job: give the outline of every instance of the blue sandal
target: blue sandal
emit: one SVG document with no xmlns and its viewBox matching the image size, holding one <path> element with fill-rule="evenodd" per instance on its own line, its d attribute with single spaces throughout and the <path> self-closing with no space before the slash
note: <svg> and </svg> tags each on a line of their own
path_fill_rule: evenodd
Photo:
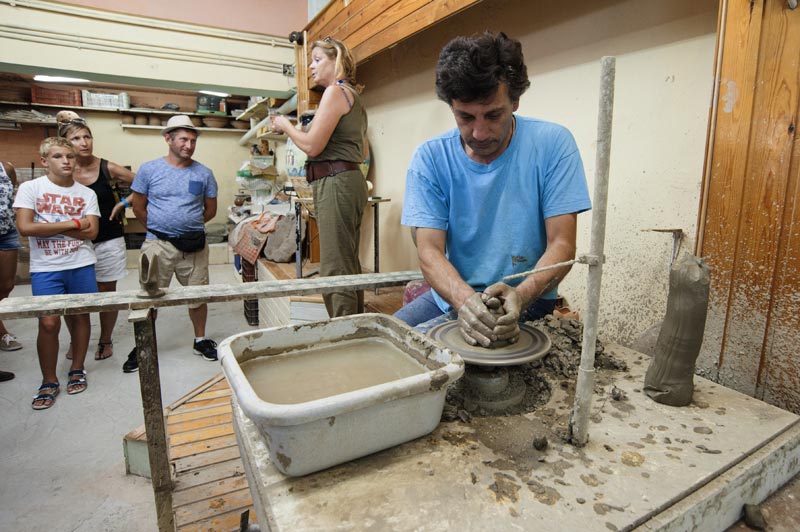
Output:
<svg viewBox="0 0 800 532">
<path fill-rule="evenodd" d="M 35 410 L 42 410 L 50 408 L 55 403 L 55 398 L 58 394 L 60 390 L 60 386 L 59 383 L 43 383 L 39 388 L 37 395 L 34 396 L 32 403 L 32 408 Z M 37 405 L 37 401 L 45 401 L 41 404 Z"/>
<path fill-rule="evenodd" d="M 73 395 L 81 393 L 87 389 L 88 385 L 86 378 L 87 372 L 82 369 L 80 370 L 73 370 L 67 373 L 69 378 L 67 385 L 67 392 L 69 395 Z M 73 387 L 79 387 L 77 390 Z"/>
</svg>

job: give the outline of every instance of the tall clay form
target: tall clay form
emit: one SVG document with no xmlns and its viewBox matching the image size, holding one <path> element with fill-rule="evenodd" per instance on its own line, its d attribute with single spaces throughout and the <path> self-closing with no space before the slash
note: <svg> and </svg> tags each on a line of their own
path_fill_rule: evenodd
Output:
<svg viewBox="0 0 800 532">
<path fill-rule="evenodd" d="M 656 343 L 653 358 L 646 373 L 644 391 L 653 401 L 673 406 L 685 406 L 691 403 L 693 392 L 693 379 L 696 361 L 702 344 L 709 297 L 710 270 L 703 260 L 685 252 L 682 257 L 674 263 L 671 269 L 666 315 Z"/>
</svg>

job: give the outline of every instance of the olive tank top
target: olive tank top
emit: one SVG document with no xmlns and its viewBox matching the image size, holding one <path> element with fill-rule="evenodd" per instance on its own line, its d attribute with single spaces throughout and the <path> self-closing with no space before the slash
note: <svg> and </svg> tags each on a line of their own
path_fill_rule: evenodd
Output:
<svg viewBox="0 0 800 532">
<path fill-rule="evenodd" d="M 307 161 L 316 161 L 339 160 L 361 163 L 364 159 L 364 148 L 367 126 L 367 114 L 360 96 L 352 86 L 345 82 L 338 82 L 337 85 L 344 91 L 348 102 L 352 102 L 350 111 L 341 117 L 334 130 L 329 141 L 321 153 L 313 158 L 309 157 Z M 314 126 L 313 119 L 310 128 Z"/>
</svg>

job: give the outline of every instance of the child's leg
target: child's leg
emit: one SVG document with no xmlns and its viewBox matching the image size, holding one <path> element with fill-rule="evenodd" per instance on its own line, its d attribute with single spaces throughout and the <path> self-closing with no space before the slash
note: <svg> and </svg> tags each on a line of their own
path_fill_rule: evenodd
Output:
<svg viewBox="0 0 800 532">
<path fill-rule="evenodd" d="M 90 334 L 90 315 L 88 314 L 73 315 L 71 318 L 72 325 L 70 333 L 71 337 L 73 360 L 72 358 L 71 370 L 82 370 L 84 367 L 84 363 L 88 347 Z M 94 264 L 68 271 L 68 275 L 67 294 L 74 294 L 97 293 L 97 287 L 95 276 Z"/>
<path fill-rule="evenodd" d="M 58 383 L 59 380 L 56 373 L 59 343 L 58 336 L 59 334 L 61 321 L 59 316 L 48 316 L 39 318 L 39 328 L 37 340 L 37 348 L 40 366 L 42 373 L 43 383 Z"/>
<path fill-rule="evenodd" d="M 73 315 L 72 320 L 71 341 L 73 354 L 71 370 L 80 369 L 84 369 L 84 363 L 88 348 L 91 327 L 90 322 L 90 315 L 88 314 Z"/>
<path fill-rule="evenodd" d="M 62 319 L 58 316 L 47 316 L 39 318 L 39 327 L 37 339 L 37 350 L 44 383 L 59 383 L 56 372 L 59 343 L 58 337 Z M 65 293 L 65 286 L 62 272 L 31 272 L 31 288 L 33 296 L 59 295 Z"/>
</svg>

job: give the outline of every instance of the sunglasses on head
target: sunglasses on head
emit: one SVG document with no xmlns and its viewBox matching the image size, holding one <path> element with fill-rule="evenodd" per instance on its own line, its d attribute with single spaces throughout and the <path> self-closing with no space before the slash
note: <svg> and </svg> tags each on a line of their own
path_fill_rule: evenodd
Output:
<svg viewBox="0 0 800 532">
<path fill-rule="evenodd" d="M 78 117 L 80 118 L 74 118 L 66 120 L 63 120 L 58 122 L 59 126 L 69 125 L 73 124 L 78 125 L 84 125 L 86 124 L 86 120 L 82 118 Z"/>
</svg>

